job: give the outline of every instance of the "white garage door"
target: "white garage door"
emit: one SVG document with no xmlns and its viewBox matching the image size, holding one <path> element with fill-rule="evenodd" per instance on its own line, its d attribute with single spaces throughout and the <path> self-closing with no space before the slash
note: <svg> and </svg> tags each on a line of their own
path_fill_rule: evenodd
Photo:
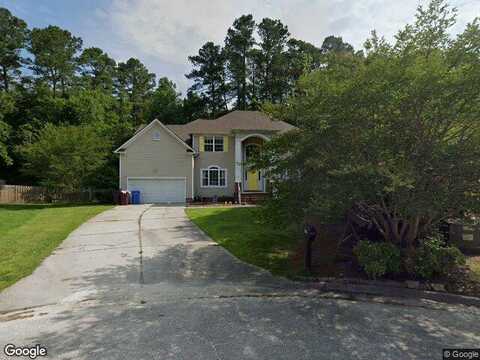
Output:
<svg viewBox="0 0 480 360">
<path fill-rule="evenodd" d="M 140 190 L 141 194 L 141 203 L 184 203 L 186 198 L 186 179 L 165 179 L 159 178 L 151 179 L 129 178 L 128 181 L 128 191 Z"/>
</svg>

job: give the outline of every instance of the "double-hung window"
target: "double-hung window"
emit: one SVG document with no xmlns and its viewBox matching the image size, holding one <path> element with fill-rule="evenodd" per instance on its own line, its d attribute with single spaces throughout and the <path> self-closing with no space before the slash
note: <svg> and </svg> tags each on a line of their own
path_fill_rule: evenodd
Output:
<svg viewBox="0 0 480 360">
<path fill-rule="evenodd" d="M 214 136 L 214 151 L 217 152 L 223 152 L 224 150 L 224 140 L 223 136 L 218 137 L 217 135 L 215 138 Z"/>
<path fill-rule="evenodd" d="M 223 136 L 206 136 L 204 142 L 204 151 L 209 152 L 223 152 L 224 150 L 224 140 Z"/>
<path fill-rule="evenodd" d="M 207 169 L 201 169 L 201 175 L 202 187 L 226 187 L 226 169 L 223 169 L 217 166 L 211 166 Z"/>
</svg>

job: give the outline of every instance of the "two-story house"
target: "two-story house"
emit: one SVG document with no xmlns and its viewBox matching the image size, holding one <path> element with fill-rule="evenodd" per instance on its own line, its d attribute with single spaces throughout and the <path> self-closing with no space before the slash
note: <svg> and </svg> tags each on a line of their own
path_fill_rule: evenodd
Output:
<svg viewBox="0 0 480 360">
<path fill-rule="evenodd" d="M 282 121 L 273 120 L 261 112 L 253 111 L 233 111 L 214 120 L 199 119 L 183 125 L 165 125 L 158 120 L 154 120 L 149 124 L 138 131 L 135 135 L 116 150 L 119 155 L 119 189 L 131 191 L 140 190 L 142 203 L 181 203 L 198 198 L 231 198 L 240 203 L 252 198 L 252 194 L 266 194 L 268 184 L 261 171 L 250 168 L 246 165 L 248 159 L 276 134 L 291 130 L 293 126 Z"/>
</svg>

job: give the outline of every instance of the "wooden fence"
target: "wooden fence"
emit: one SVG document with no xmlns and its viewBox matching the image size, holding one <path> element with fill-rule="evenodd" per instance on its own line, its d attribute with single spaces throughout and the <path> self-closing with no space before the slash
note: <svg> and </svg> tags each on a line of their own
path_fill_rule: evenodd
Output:
<svg viewBox="0 0 480 360">
<path fill-rule="evenodd" d="M 114 202 L 115 192 L 114 190 L 97 190 L 89 189 L 73 192 L 68 192 L 56 189 L 50 189 L 43 187 L 19 185 L 0 185 L 0 204 L 13 203 L 46 203 L 71 202 L 75 203 L 82 202 L 103 202 L 110 203 Z"/>
</svg>

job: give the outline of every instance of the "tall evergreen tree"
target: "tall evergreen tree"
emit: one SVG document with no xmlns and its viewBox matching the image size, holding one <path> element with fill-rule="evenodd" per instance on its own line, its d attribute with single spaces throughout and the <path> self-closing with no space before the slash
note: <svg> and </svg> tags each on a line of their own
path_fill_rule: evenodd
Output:
<svg viewBox="0 0 480 360">
<path fill-rule="evenodd" d="M 79 64 L 79 70 L 83 81 L 87 87 L 93 90 L 101 89 L 111 91 L 112 89 L 116 63 L 113 59 L 108 56 L 108 54 L 104 53 L 102 49 L 95 47 L 89 47 L 91 48 L 84 49 L 78 60 Z"/>
<path fill-rule="evenodd" d="M 199 51 L 198 55 L 188 57 L 194 68 L 186 77 L 194 80 L 194 84 L 190 90 L 197 91 L 205 101 L 208 110 L 209 116 L 214 117 L 227 110 L 227 101 L 228 90 L 225 73 L 226 58 L 225 53 L 221 47 L 211 42 L 206 42 Z"/>
<path fill-rule="evenodd" d="M 250 78 L 249 84 L 250 106 L 251 109 L 255 110 L 259 108 L 261 103 L 262 80 L 263 78 L 263 54 L 261 50 L 257 48 L 253 48 L 249 54 L 248 63 Z"/>
<path fill-rule="evenodd" d="M 57 86 L 60 84 L 63 96 L 65 96 L 67 87 L 72 83 L 76 65 L 75 55 L 81 49 L 82 43 L 81 38 L 75 37 L 68 31 L 55 26 L 48 26 L 47 28 L 41 29 L 36 28 L 32 30 L 31 37 L 30 51 L 35 57 L 33 63 L 32 70 L 44 80 L 51 84 L 54 98 L 56 96 Z"/>
<path fill-rule="evenodd" d="M 239 109 L 245 110 L 248 106 L 248 100 L 249 96 L 247 83 L 249 78 L 248 65 L 248 59 L 253 46 L 255 42 L 253 35 L 255 28 L 255 23 L 252 15 L 243 15 L 235 20 L 232 27 L 228 29 L 225 41 L 225 47 L 227 59 L 227 66 L 229 78 L 232 83 L 231 87 L 235 94 L 236 100 L 235 106 Z"/>
<path fill-rule="evenodd" d="M 206 103 L 204 98 L 200 97 L 195 91 L 189 90 L 186 95 L 186 96 L 183 100 L 182 108 L 183 112 L 183 122 L 189 122 L 201 118 L 206 117 L 207 113 Z"/>
<path fill-rule="evenodd" d="M 289 86 L 291 90 L 295 87 L 295 84 L 302 74 L 320 68 L 322 64 L 322 53 L 321 49 L 307 42 L 292 38 L 287 41 L 287 50 L 286 54 L 288 61 L 288 66 L 287 70 L 289 78 Z"/>
<path fill-rule="evenodd" d="M 19 70 L 24 60 L 21 55 L 21 51 L 26 45 L 28 34 L 27 24 L 22 20 L 12 15 L 8 9 L 4 8 L 0 8 L 0 78 L 4 91 L 9 91 L 9 85 L 12 79 L 20 74 Z"/>
<path fill-rule="evenodd" d="M 258 34 L 260 38 L 260 44 L 261 56 L 256 60 L 261 62 L 257 66 L 260 70 L 259 74 L 260 88 L 260 99 L 263 101 L 270 101 L 276 103 L 280 102 L 284 98 L 288 91 L 288 77 L 284 71 L 287 63 L 285 53 L 285 49 L 288 38 L 290 34 L 287 27 L 281 21 L 268 18 L 264 18 L 258 26 Z"/>
<path fill-rule="evenodd" d="M 348 43 L 343 41 L 342 37 L 337 37 L 332 35 L 325 38 L 322 44 L 321 49 L 324 54 L 327 54 L 332 52 L 335 53 L 352 53 L 353 55 L 354 50 L 353 46 Z"/>
<path fill-rule="evenodd" d="M 150 96 L 155 85 L 155 74 L 149 72 L 145 65 L 135 58 L 130 58 L 127 62 L 118 64 L 117 73 L 117 91 L 121 102 L 130 101 L 132 108 L 132 113 L 133 120 L 136 125 L 140 124 L 146 121 L 143 117 L 146 108 L 148 97 Z"/>
</svg>

